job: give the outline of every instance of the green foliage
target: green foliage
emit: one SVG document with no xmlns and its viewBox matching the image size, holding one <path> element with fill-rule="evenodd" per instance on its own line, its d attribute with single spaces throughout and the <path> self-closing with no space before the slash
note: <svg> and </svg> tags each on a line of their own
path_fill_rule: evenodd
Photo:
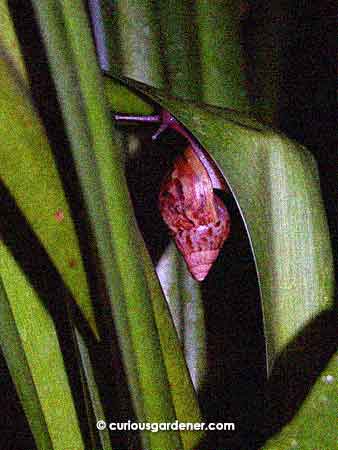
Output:
<svg viewBox="0 0 338 450">
<path fill-rule="evenodd" d="M 0 21 L 1 25 L 0 34 L 0 45 L 2 57 L 7 56 L 5 57 L 10 58 L 11 64 L 13 64 L 17 71 L 23 79 L 27 82 L 27 76 L 25 64 L 22 57 L 16 33 L 15 32 L 12 19 L 8 7 L 7 0 L 0 0 Z"/>
<path fill-rule="evenodd" d="M 53 2 L 36 3 L 36 7 L 41 25 L 44 31 L 51 64 L 71 144 L 71 148 L 86 201 L 91 222 L 96 239 L 112 307 L 113 316 L 120 342 L 135 408 L 139 420 L 151 422 L 174 422 L 177 416 L 182 422 L 185 417 L 199 418 L 198 407 L 183 359 L 179 353 L 179 345 L 177 341 L 175 347 L 178 351 L 174 359 L 169 348 L 177 340 L 161 291 L 156 286 L 156 280 L 153 271 L 146 270 L 149 265 L 148 257 L 136 227 L 123 170 L 121 153 L 117 139 L 112 130 L 104 100 L 102 80 L 98 71 L 95 54 L 86 17 L 81 5 L 77 4 L 77 14 L 74 18 L 72 7 L 66 3 L 62 5 L 62 10 Z M 144 445 L 153 448 L 181 448 L 179 433 L 145 433 L 143 435 Z M 192 446 L 197 434 L 184 434 L 185 446 Z M 79 32 L 87 34 L 86 45 L 78 41 Z M 65 18 L 65 30 L 57 19 L 57 13 Z M 191 405 L 188 411 L 182 409 L 181 402 Z M 59 48 L 62 41 L 64 50 L 54 53 L 52 49 Z M 59 66 L 64 68 L 61 78 L 58 70 Z M 80 96 L 73 95 L 79 85 Z M 53 21 L 49 13 L 54 10 Z M 72 61 L 72 71 L 67 63 Z M 153 379 L 162 381 L 154 384 Z M 166 326 L 161 325 L 165 319 Z M 181 389 L 184 385 L 184 396 Z"/>
<path fill-rule="evenodd" d="M 66 371 L 54 323 L 40 298 L 30 284 L 25 275 L 13 257 L 2 242 L 0 248 L 1 270 L 0 289 L 0 344 L 5 357 L 37 445 L 40 449 L 53 448 L 63 450 L 71 448 L 85 448 Z"/>
<path fill-rule="evenodd" d="M 302 348 L 294 349 L 292 345 L 305 335 L 305 330 L 332 311 L 334 291 L 333 264 L 326 220 L 315 161 L 305 148 L 243 113 L 249 110 L 239 35 L 240 20 L 238 2 L 183 2 L 117 1 L 113 16 L 109 16 L 109 2 L 105 2 L 105 26 L 115 25 L 105 32 L 109 39 L 111 78 L 103 77 L 99 69 L 84 1 L 33 0 L 33 5 L 43 38 L 70 146 L 91 227 L 106 288 L 111 316 L 108 327 L 115 327 L 137 420 L 151 422 L 203 422 L 195 390 L 202 386 L 207 357 L 202 292 L 198 284 L 192 281 L 172 245 L 167 248 L 157 268 L 162 290 L 135 219 L 124 171 L 125 158 L 119 135 L 111 124 L 110 112 L 150 114 L 162 107 L 171 112 L 201 144 L 214 160 L 223 174 L 239 207 L 250 238 L 258 275 L 264 319 L 268 378 L 273 385 L 275 376 L 292 377 L 287 365 L 281 367 L 281 360 L 295 365 Z M 0 31 L 0 142 L 1 174 L 5 190 L 58 275 L 59 290 L 48 299 L 32 286 L 32 278 L 22 263 L 13 258 L 21 242 L 8 239 L 0 245 L 0 344 L 35 439 L 38 449 L 100 448 L 111 449 L 108 432 L 97 434 L 94 423 L 105 416 L 101 396 L 103 391 L 96 386 L 97 367 L 92 365 L 89 349 L 99 338 L 96 318 L 101 311 L 90 297 L 87 279 L 67 198 L 45 131 L 32 104 L 30 88 L 6 1 L 1 1 L 0 15 L 5 25 Z M 288 448 L 333 447 L 329 429 L 323 441 L 321 430 L 333 422 L 335 366 L 332 360 L 288 425 L 264 445 L 266 449 Z M 270 122 L 275 121 L 279 84 L 279 49 L 265 53 L 275 39 L 269 35 L 271 25 L 262 27 L 268 37 L 255 35 L 259 65 L 270 64 L 269 70 L 258 71 L 262 95 L 251 110 Z M 74 380 L 68 378 L 57 329 L 59 324 L 47 305 L 56 298 L 64 314 L 62 321 L 71 329 L 70 344 L 75 347 L 86 410 L 79 415 L 74 400 Z M 197 449 L 203 432 L 144 433 L 141 438 L 144 449 Z M 92 331 L 92 337 L 82 335 L 66 302 L 70 298 L 81 312 L 82 320 Z M 87 421 L 90 443 L 85 442 L 79 426 L 80 420 Z M 146 84 L 138 83 L 121 77 L 121 73 Z M 0 219 L 8 229 L 9 216 Z M 315 415 L 320 407 L 324 420 Z"/>
<path fill-rule="evenodd" d="M 307 397 L 296 414 L 292 421 L 283 428 L 281 432 L 276 435 L 265 444 L 264 449 L 268 450 L 291 449 L 303 450 L 308 448 L 329 449 L 334 448 L 334 431 L 336 428 L 336 415 L 338 406 L 337 377 L 338 373 L 337 368 L 337 354 L 334 354 L 325 368 L 318 378 Z"/>
<path fill-rule="evenodd" d="M 24 216 L 63 279 L 86 319 L 91 325 L 93 332 L 97 335 L 95 319 L 77 236 L 59 174 L 43 127 L 37 114 L 32 105 L 29 92 L 15 77 L 16 73 L 6 59 L 0 59 L 0 142 L 1 178 Z"/>
<path fill-rule="evenodd" d="M 267 346 L 267 364 L 270 371 L 276 357 L 301 330 L 308 323 L 322 311 L 333 307 L 334 291 L 333 261 L 326 219 L 321 197 L 319 182 L 316 166 L 312 156 L 305 148 L 252 119 L 233 111 L 221 110 L 208 106 L 200 106 L 176 99 L 141 84 L 128 81 L 128 84 L 147 94 L 175 116 L 192 133 L 215 160 L 237 201 L 247 228 L 255 258 L 260 285 Z M 291 315 L 292 321 L 284 320 Z M 243 172 L 246 176 L 243 184 Z"/>
</svg>

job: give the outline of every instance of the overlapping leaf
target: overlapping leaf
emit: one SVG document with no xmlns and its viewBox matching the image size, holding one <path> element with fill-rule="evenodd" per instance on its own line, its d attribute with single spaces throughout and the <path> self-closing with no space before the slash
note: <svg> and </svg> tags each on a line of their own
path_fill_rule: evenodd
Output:
<svg viewBox="0 0 338 450">
<path fill-rule="evenodd" d="M 25 412 L 37 445 L 39 449 L 54 449 L 66 450 L 72 448 L 85 448 L 64 363 L 54 323 L 45 306 L 29 282 L 14 258 L 4 244 L 0 243 L 1 276 L 0 283 L 0 344 Z"/>
<path fill-rule="evenodd" d="M 5 58 L 0 58 L 0 157 L 1 177 L 3 182 L 38 239 L 63 279 L 65 284 L 72 294 L 79 307 L 95 333 L 97 334 L 92 303 L 90 297 L 86 276 L 80 252 L 79 243 L 59 174 L 46 135 L 39 118 L 31 103 L 29 91 L 16 81 L 16 73 Z"/>
<path fill-rule="evenodd" d="M 146 94 L 170 112 L 194 135 L 213 158 L 225 177 L 239 206 L 249 234 L 256 263 L 260 286 L 267 350 L 267 364 L 269 373 L 276 357 L 285 347 L 308 323 L 322 311 L 332 307 L 334 285 L 332 256 L 325 213 L 322 201 L 317 170 L 313 157 L 305 148 L 251 118 L 236 112 L 195 104 L 169 97 L 160 92 L 139 83 L 124 80 L 131 86 Z"/>
</svg>

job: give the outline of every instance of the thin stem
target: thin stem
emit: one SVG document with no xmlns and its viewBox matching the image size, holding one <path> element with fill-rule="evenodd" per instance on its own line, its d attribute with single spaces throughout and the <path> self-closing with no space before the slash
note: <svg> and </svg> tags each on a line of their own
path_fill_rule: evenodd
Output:
<svg viewBox="0 0 338 450">
<path fill-rule="evenodd" d="M 138 115 L 131 115 L 117 114 L 113 116 L 116 121 L 124 121 L 143 122 L 154 123 L 158 123 L 162 121 L 161 115 L 144 115 L 146 116 Z"/>
</svg>

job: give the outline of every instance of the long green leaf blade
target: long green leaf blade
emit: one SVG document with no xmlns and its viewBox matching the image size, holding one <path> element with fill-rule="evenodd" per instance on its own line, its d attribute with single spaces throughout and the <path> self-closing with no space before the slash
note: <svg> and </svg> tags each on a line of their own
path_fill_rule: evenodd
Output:
<svg viewBox="0 0 338 450">
<path fill-rule="evenodd" d="M 196 391 L 199 391 L 203 384 L 206 367 L 206 344 L 203 301 L 200 286 L 191 276 L 188 271 L 182 257 L 178 252 L 176 247 L 172 241 L 166 249 L 159 261 L 156 270 L 174 322 L 179 337 L 183 346 L 186 361 L 192 381 Z"/>
<path fill-rule="evenodd" d="M 240 39 L 240 2 L 236 1 L 222 0 L 216 2 L 212 0 L 197 0 L 195 3 L 196 17 L 196 24 L 198 39 L 200 50 L 200 60 L 202 84 L 202 98 L 203 102 L 217 106 L 227 107 L 243 111 L 248 111 L 249 105 L 244 76 L 242 71 L 244 60 L 241 50 Z"/>
<path fill-rule="evenodd" d="M 50 258 L 77 302 L 84 316 L 90 324 L 93 330 L 97 334 L 93 309 L 77 237 L 69 208 L 46 135 L 39 118 L 31 103 L 30 94 L 16 79 L 16 73 L 7 60 L 0 58 L 0 156 L 1 178 L 34 232 L 47 252 Z"/>
<path fill-rule="evenodd" d="M 77 345 L 79 353 L 80 365 L 82 372 L 83 381 L 86 398 L 88 412 L 89 412 L 88 416 L 92 416 L 93 422 L 88 424 L 94 441 L 97 432 L 98 434 L 102 450 L 112 450 L 109 435 L 109 429 L 97 430 L 96 425 L 99 420 L 104 420 L 107 424 L 102 404 L 98 387 L 96 382 L 93 365 L 85 342 L 78 330 L 74 329 L 74 335 Z"/>
<path fill-rule="evenodd" d="M 4 244 L 0 242 L 0 257 L 1 263 L 0 278 L 0 343 L 10 371 L 37 445 L 40 450 L 50 449 L 65 450 L 73 448 L 83 449 L 84 445 L 66 372 L 55 328 L 52 320 L 40 298 L 30 285 L 14 258 Z"/>
<path fill-rule="evenodd" d="M 248 230 L 256 263 L 260 286 L 267 348 L 267 364 L 269 373 L 276 357 L 307 323 L 322 311 L 332 307 L 334 294 L 333 262 L 327 223 L 321 195 L 317 170 L 313 157 L 305 148 L 252 119 L 236 112 L 191 103 L 168 97 L 161 92 L 128 80 L 128 84 L 148 95 L 168 110 L 189 129 L 213 158 L 223 173 L 240 209 Z"/>
<path fill-rule="evenodd" d="M 156 17 L 155 4 L 150 0 L 132 0 L 127 2 L 123 0 L 119 0 L 115 2 L 121 49 L 123 73 L 128 76 L 153 86 L 159 87 L 163 87 L 163 73 L 159 41 L 159 22 Z"/>
<path fill-rule="evenodd" d="M 18 40 L 15 31 L 12 18 L 11 17 L 8 6 L 8 0 L 0 0 L 0 21 L 1 25 L 0 32 L 0 42 L 1 52 L 4 52 L 9 58 L 11 62 L 16 69 L 17 72 L 26 83 L 28 80 L 26 69 L 19 46 Z"/>
<path fill-rule="evenodd" d="M 201 98 L 200 56 L 198 52 L 194 20 L 195 18 L 190 3 L 179 0 L 160 0 L 158 6 L 158 11 L 161 28 L 161 36 L 163 44 L 164 63 L 167 82 L 170 93 L 181 98 L 186 98 L 191 100 Z M 130 74 L 125 74 L 130 77 L 135 78 Z"/>
<path fill-rule="evenodd" d="M 62 3 L 63 19 L 57 18 L 60 11 L 54 2 L 36 2 L 36 8 L 43 31 L 60 100 L 72 145 L 72 149 L 94 229 L 111 299 L 113 303 L 114 317 L 124 356 L 137 415 L 140 421 L 161 422 L 171 422 L 175 420 L 175 413 L 172 406 L 172 394 L 168 384 L 166 372 L 169 367 L 163 366 L 161 350 L 159 346 L 158 329 L 153 319 L 152 292 L 147 287 L 139 251 L 143 255 L 144 246 L 138 235 L 123 172 L 122 160 L 119 148 L 114 142 L 107 112 L 105 108 L 102 81 L 98 69 L 86 19 L 81 5 L 77 3 L 74 15 L 74 4 Z M 152 433 L 143 435 L 144 445 L 150 448 L 180 448 L 180 443 L 176 433 Z M 190 381 L 185 368 L 181 365 L 184 386 L 189 386 Z M 72 78 L 69 67 L 72 64 L 77 76 Z M 80 42 L 78 40 L 79 33 L 88 37 Z M 175 334 L 171 333 L 177 351 L 178 346 Z M 72 47 L 71 52 L 66 44 L 69 40 Z M 78 135 L 79 127 L 83 129 L 84 134 Z M 160 292 L 159 302 L 165 302 Z M 66 30 L 62 29 L 61 23 L 66 23 Z M 58 69 L 62 66 L 62 74 Z"/>
<path fill-rule="evenodd" d="M 165 106 L 190 129 L 212 156 L 223 172 L 240 208 L 250 236 L 258 272 L 261 292 L 267 345 L 268 366 L 270 370 L 277 354 L 301 331 L 302 327 L 321 311 L 331 307 L 333 300 L 333 271 L 332 256 L 325 213 L 322 202 L 317 171 L 313 158 L 303 147 L 272 131 L 233 113 L 225 113 L 179 104 L 175 101 L 165 101 Z M 292 316 L 292 320 L 284 320 Z"/>
<path fill-rule="evenodd" d="M 203 422 L 197 399 L 191 380 L 188 374 L 186 362 L 183 352 L 181 350 L 176 331 L 172 323 L 172 320 L 166 303 L 163 298 L 163 295 L 159 281 L 154 272 L 151 259 L 143 247 L 143 263 L 150 289 L 153 307 L 156 323 L 158 329 L 169 381 L 177 418 L 178 422 Z M 180 434 L 185 449 L 192 449 L 196 447 L 204 434 L 204 431 L 184 431 Z M 195 381 L 200 381 L 196 376 Z"/>
</svg>

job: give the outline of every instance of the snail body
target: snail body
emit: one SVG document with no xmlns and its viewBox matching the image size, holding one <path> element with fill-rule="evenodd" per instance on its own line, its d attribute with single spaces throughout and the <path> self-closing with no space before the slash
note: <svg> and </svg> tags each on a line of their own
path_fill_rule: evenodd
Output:
<svg viewBox="0 0 338 450">
<path fill-rule="evenodd" d="M 159 208 L 162 216 L 169 228 L 177 246 L 184 258 L 190 272 L 196 280 L 201 281 L 205 278 L 217 257 L 222 246 L 230 231 L 230 220 L 228 212 L 221 199 L 214 193 L 212 183 L 207 171 L 196 154 L 193 148 L 189 145 L 182 155 L 175 160 L 173 167 L 162 183 L 159 196 Z"/>
<path fill-rule="evenodd" d="M 192 277 L 199 281 L 203 281 L 216 259 L 223 244 L 230 232 L 230 219 L 228 211 L 221 199 L 215 194 L 214 189 L 226 190 L 226 186 L 223 178 L 218 169 L 207 154 L 193 137 L 169 112 L 162 110 L 161 114 L 152 116 L 115 115 L 115 121 L 137 121 L 147 123 L 160 123 L 160 127 L 153 137 L 154 140 L 167 128 L 173 129 L 187 139 L 188 145 L 183 154 L 177 157 L 170 172 L 163 180 L 159 195 L 159 208 L 163 219 L 168 226 L 178 248 L 182 254 Z"/>
</svg>

